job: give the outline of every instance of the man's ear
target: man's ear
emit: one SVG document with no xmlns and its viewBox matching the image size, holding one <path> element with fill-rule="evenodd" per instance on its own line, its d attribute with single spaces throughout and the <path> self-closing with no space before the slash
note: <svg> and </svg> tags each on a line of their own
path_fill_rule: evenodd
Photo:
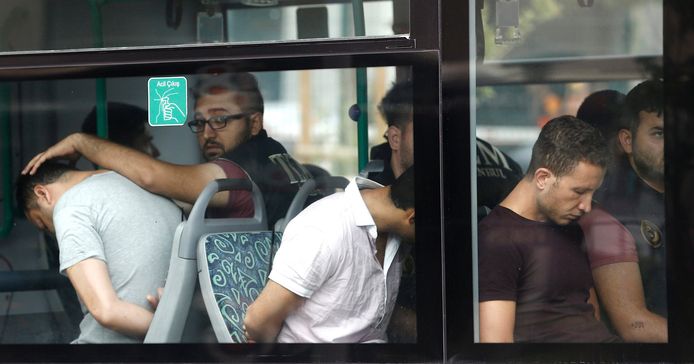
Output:
<svg viewBox="0 0 694 364">
<path fill-rule="evenodd" d="M 41 203 L 49 205 L 52 205 L 52 195 L 50 191 L 46 186 L 42 185 L 35 185 L 33 191 L 37 198 L 37 203 Z"/>
<path fill-rule="evenodd" d="M 536 170 L 534 174 L 534 180 L 536 185 L 539 189 L 543 190 L 549 185 L 553 183 L 555 177 L 553 173 L 547 168 L 541 167 Z"/>
<path fill-rule="evenodd" d="M 414 225 L 415 223 L 415 209 L 413 208 L 410 208 L 406 209 L 406 214 L 408 221 L 408 222 L 410 225 Z"/>
<path fill-rule="evenodd" d="M 623 150 L 628 154 L 632 154 L 632 138 L 631 131 L 626 129 L 620 129 L 618 133 L 618 137 L 620 145 L 621 145 Z"/>
<path fill-rule="evenodd" d="M 263 128 L 263 114 L 259 112 L 254 112 L 250 117 L 250 127 L 251 135 L 254 136 L 258 135 Z"/>
<path fill-rule="evenodd" d="M 388 127 L 387 132 L 387 137 L 391 150 L 395 151 L 400 149 L 400 146 L 402 134 L 401 130 L 397 127 L 393 125 L 392 125 Z"/>
</svg>

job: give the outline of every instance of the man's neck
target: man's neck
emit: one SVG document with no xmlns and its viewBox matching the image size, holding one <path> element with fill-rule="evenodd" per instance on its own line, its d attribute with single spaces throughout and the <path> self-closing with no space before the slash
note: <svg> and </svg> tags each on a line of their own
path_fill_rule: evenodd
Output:
<svg viewBox="0 0 694 364">
<path fill-rule="evenodd" d="M 359 191 L 366 206 L 376 226 L 379 233 L 387 233 L 389 229 L 388 216 L 386 204 L 385 202 L 389 201 L 389 187 L 382 187 L 384 188 L 364 189 Z"/>
<path fill-rule="evenodd" d="M 85 180 L 87 178 L 94 175 L 109 172 L 108 170 L 94 170 L 90 171 L 72 171 L 65 174 L 65 179 L 60 182 L 65 186 L 64 190 L 66 191 L 71 188 Z"/>
<path fill-rule="evenodd" d="M 388 212 L 390 199 L 389 194 L 389 187 L 383 187 L 381 188 L 360 190 L 360 193 L 365 204 L 377 228 L 377 238 L 375 242 L 377 252 L 376 257 L 383 268 L 385 251 L 390 230 L 392 225 L 389 221 L 389 215 L 393 215 Z"/>
<path fill-rule="evenodd" d="M 537 204 L 535 197 L 536 192 L 530 180 L 529 180 L 524 176 L 523 178 L 509 194 L 499 205 L 507 208 L 523 218 L 534 221 L 543 222 L 547 220 L 545 216 L 538 211 Z"/>
<path fill-rule="evenodd" d="M 53 198 L 56 203 L 62 196 L 66 192 L 70 189 L 90 176 L 95 174 L 107 172 L 104 170 L 96 170 L 94 171 L 70 171 L 65 173 L 58 179 L 54 182 L 45 186 L 50 189 Z"/>
<path fill-rule="evenodd" d="M 377 238 L 375 242 L 377 252 L 376 253 L 376 257 L 378 261 L 382 268 L 384 265 L 384 260 L 386 247 L 389 236 L 388 233 L 383 233 L 382 235 L 379 231 Z"/>
<path fill-rule="evenodd" d="M 655 181 L 647 178 L 641 174 L 635 164 L 633 157 L 630 154 L 628 160 L 632 169 L 639 178 L 648 186 L 656 191 L 663 194 L 665 190 L 664 181 Z"/>
<path fill-rule="evenodd" d="M 393 173 L 394 178 L 398 178 L 404 171 L 400 163 L 400 157 L 398 151 L 392 151 L 390 162 L 390 166 Z"/>
</svg>

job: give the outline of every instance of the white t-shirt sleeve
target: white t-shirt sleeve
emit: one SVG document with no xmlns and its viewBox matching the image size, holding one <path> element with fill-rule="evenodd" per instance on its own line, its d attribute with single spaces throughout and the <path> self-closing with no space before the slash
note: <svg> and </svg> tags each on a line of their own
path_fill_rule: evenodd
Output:
<svg viewBox="0 0 694 364">
<path fill-rule="evenodd" d="M 305 298 L 310 298 L 313 294 L 335 270 L 335 262 L 332 258 L 334 245 L 330 239 L 335 239 L 335 232 L 329 233 L 316 226 L 301 226 L 304 224 L 293 224 L 288 226 L 283 236 L 280 247 L 274 259 L 269 279 L 298 295 Z"/>
<path fill-rule="evenodd" d="M 85 206 L 65 206 L 55 213 L 53 217 L 60 254 L 60 273 L 65 274 L 66 269 L 88 258 L 97 258 L 105 261 L 103 242 L 95 227 L 90 208 Z"/>
</svg>

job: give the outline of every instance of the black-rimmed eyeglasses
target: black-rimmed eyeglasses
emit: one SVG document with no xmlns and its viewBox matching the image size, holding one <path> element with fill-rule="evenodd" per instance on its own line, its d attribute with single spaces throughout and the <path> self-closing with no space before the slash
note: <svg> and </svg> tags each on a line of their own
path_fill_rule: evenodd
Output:
<svg viewBox="0 0 694 364">
<path fill-rule="evenodd" d="M 246 111 L 241 113 L 234 114 L 228 115 L 219 115 L 213 116 L 206 120 L 202 118 L 197 118 L 187 123 L 192 132 L 199 133 L 203 131 L 205 127 L 205 124 L 207 124 L 214 130 L 223 129 L 227 124 L 231 120 L 236 120 L 241 119 L 249 115 Z"/>
</svg>

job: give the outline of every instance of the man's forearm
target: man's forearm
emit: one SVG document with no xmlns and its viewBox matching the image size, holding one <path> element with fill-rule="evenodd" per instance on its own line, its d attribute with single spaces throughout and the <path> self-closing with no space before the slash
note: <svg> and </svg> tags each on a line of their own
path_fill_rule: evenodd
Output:
<svg viewBox="0 0 694 364">
<path fill-rule="evenodd" d="M 192 165 L 178 165 L 158 160 L 146 154 L 118 144 L 83 133 L 76 133 L 70 135 L 53 146 L 33 157 L 23 169 L 22 174 L 34 174 L 43 163 L 49 160 L 57 158 L 65 158 L 73 160 L 81 156 L 96 164 L 108 169 L 116 171 L 147 191 L 181 201 L 194 203 L 202 190 L 212 180 L 226 177 L 225 171 L 219 166 L 213 163 L 208 163 Z M 229 200 L 229 192 L 223 192 L 215 195 L 210 202 L 210 206 L 219 207 L 227 207 Z"/>
<path fill-rule="evenodd" d="M 644 309 L 640 314 L 633 317 L 625 324 L 619 325 L 615 325 L 620 336 L 627 342 L 639 342 L 664 343 L 668 341 L 667 319 Z"/>
<path fill-rule="evenodd" d="M 206 185 L 211 181 L 217 178 L 225 178 L 225 174 L 221 167 L 211 163 L 186 166 L 174 164 L 158 160 L 146 154 L 133 149 L 86 134 L 73 134 L 76 139 L 73 143 L 75 149 L 87 159 L 107 169 L 113 170 L 127 178 L 142 188 L 150 192 L 188 203 L 194 203 Z M 210 206 L 219 207 L 227 207 L 229 196 L 229 192 L 223 192 L 215 195 L 210 202 Z"/>
<path fill-rule="evenodd" d="M 246 331 L 246 335 L 249 340 L 260 342 L 271 342 L 275 341 L 282 327 L 287 316 L 299 307 L 304 302 L 304 298 L 297 295 L 270 279 L 269 279 L 265 287 L 253 304 L 249 306 L 244 319 L 244 324 Z"/>
<path fill-rule="evenodd" d="M 105 327 L 125 335 L 141 338 L 145 336 L 149 327 L 153 317 L 153 313 L 137 305 L 121 300 L 117 300 L 101 314 L 95 317 L 100 324 Z"/>
<path fill-rule="evenodd" d="M 668 336 L 666 319 L 648 310 L 646 305 L 642 282 L 638 264 L 634 262 L 621 262 L 601 266 L 593 269 L 593 277 L 598 295 L 605 310 L 611 322 L 624 341 L 631 342 L 666 342 Z"/>
<path fill-rule="evenodd" d="M 258 342 L 274 342 L 281 328 L 283 322 L 277 322 L 272 320 L 268 320 L 260 317 L 249 307 L 247 314 L 244 321 L 245 333 L 249 341 Z"/>
<path fill-rule="evenodd" d="M 74 147 L 84 158 L 106 169 L 114 170 L 144 188 L 150 187 L 152 178 L 151 174 L 156 170 L 157 164 L 163 164 L 163 162 L 159 161 L 144 153 L 85 133 L 73 134 L 74 140 Z"/>
</svg>

